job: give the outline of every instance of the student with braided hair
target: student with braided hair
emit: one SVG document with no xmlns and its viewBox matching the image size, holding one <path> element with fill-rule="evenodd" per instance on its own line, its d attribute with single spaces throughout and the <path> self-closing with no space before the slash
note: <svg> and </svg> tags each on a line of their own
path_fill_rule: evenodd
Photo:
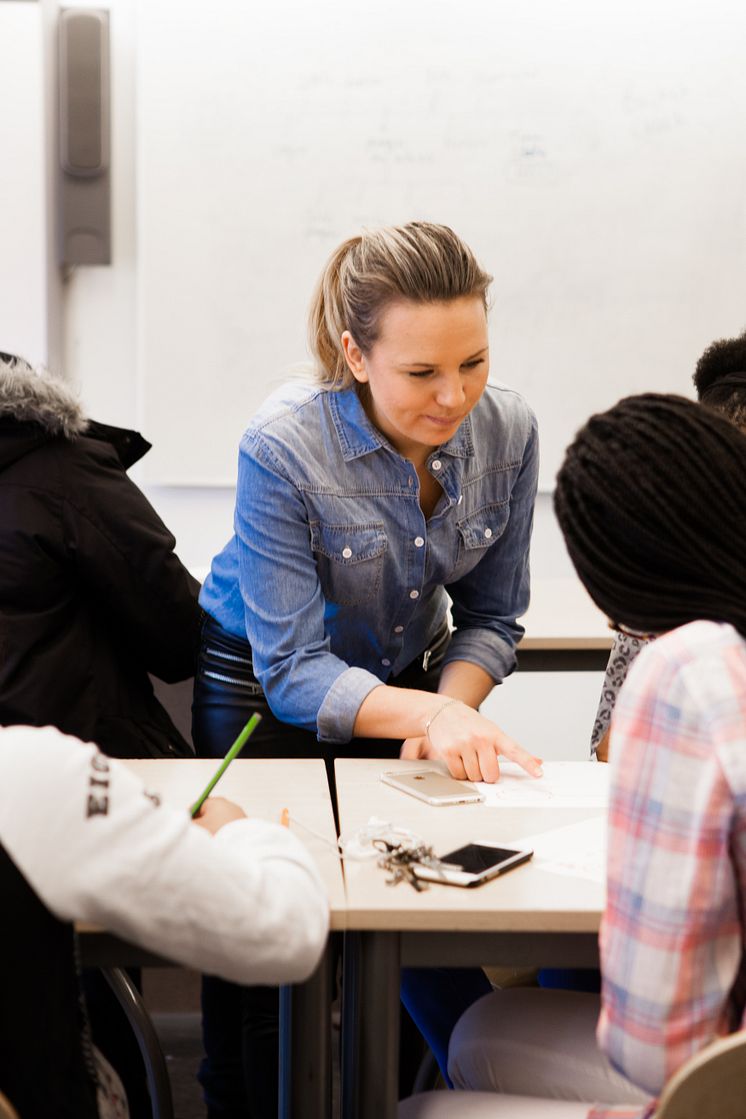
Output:
<svg viewBox="0 0 746 1119">
<path fill-rule="evenodd" d="M 649 394 L 625 399 L 607 412 L 590 418 L 569 449 L 557 480 L 555 508 L 575 570 L 596 604 L 619 626 L 658 635 L 633 664 L 614 713 L 614 747 L 611 760 L 606 908 L 600 938 L 602 998 L 574 991 L 519 989 L 491 993 L 468 1009 L 455 1028 L 449 1050 L 449 1074 L 456 1087 L 474 1092 L 443 1100 L 438 1095 L 417 1097 L 402 1106 L 399 1119 L 595 1119 L 652 1117 L 663 1086 L 686 1061 L 718 1037 L 746 1027 L 746 919 L 742 904 L 746 883 L 746 442 L 737 428 L 709 410 L 680 397 Z"/>
<path fill-rule="evenodd" d="M 746 432 L 746 330 L 738 337 L 716 341 L 707 348 L 697 364 L 693 379 L 699 400 L 705 406 L 718 412 Z M 631 632 L 616 633 L 606 670 L 591 738 L 591 755 L 604 762 L 608 760 L 610 721 L 617 697 L 631 665 L 642 648 L 650 639 L 650 634 Z"/>
<path fill-rule="evenodd" d="M 737 337 L 714 342 L 705 351 L 697 364 L 693 380 L 701 404 L 719 413 L 746 432 L 746 331 Z M 624 630 L 617 628 L 607 666 L 591 737 L 591 756 L 602 762 L 608 762 L 611 718 L 620 690 L 637 655 L 656 635 L 628 628 Z M 577 969 L 553 968 L 540 970 L 538 980 L 541 987 L 562 987 L 585 991 L 599 991 L 600 978 L 597 969 Z"/>
</svg>

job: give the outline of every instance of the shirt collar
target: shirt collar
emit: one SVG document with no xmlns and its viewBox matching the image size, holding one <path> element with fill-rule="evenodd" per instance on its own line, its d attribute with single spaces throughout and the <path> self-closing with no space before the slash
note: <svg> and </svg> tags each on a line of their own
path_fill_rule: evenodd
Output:
<svg viewBox="0 0 746 1119">
<path fill-rule="evenodd" d="M 371 424 L 356 389 L 329 390 L 329 403 L 331 416 L 345 461 L 350 461 L 390 445 L 383 435 Z M 437 448 L 438 454 L 462 458 L 474 457 L 472 420 L 470 414 L 462 423 L 453 437 L 446 443 Z"/>
<path fill-rule="evenodd" d="M 338 437 L 344 460 L 349 461 L 387 446 L 387 441 L 369 421 L 357 392 L 353 387 L 342 390 L 329 390 L 329 403 L 332 420 Z"/>
</svg>

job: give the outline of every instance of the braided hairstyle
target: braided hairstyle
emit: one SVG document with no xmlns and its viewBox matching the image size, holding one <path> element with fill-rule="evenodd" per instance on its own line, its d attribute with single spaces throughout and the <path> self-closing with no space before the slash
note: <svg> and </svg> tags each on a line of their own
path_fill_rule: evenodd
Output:
<svg viewBox="0 0 746 1119">
<path fill-rule="evenodd" d="M 724 415 L 739 427 L 746 428 L 746 331 L 737 337 L 713 342 L 705 351 L 697 364 L 693 378 L 698 397 L 704 405 Z"/>
<path fill-rule="evenodd" d="M 660 633 L 700 618 L 730 623 L 746 638 L 746 437 L 728 421 L 689 400 L 674 395 L 646 394 L 625 398 L 607 412 L 592 416 L 570 445 L 558 475 L 554 501 L 556 514 L 576 571 L 595 603 L 611 620 L 643 633 Z"/>
</svg>

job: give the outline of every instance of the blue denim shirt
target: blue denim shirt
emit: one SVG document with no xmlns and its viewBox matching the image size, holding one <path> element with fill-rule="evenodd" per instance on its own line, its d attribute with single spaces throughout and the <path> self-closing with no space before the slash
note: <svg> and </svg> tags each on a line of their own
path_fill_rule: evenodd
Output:
<svg viewBox="0 0 746 1119">
<path fill-rule="evenodd" d="M 527 610 L 529 595 L 528 555 L 538 472 L 538 445 L 535 418 L 521 395 L 503 385 L 490 386 L 452 439 L 429 454 L 427 467 L 444 492 L 428 521 L 418 502 L 419 483 L 414 465 L 402 457 L 369 421 L 355 389 L 335 391 L 296 382 L 276 392 L 263 406 L 241 440 L 233 538 L 214 560 L 200 597 L 201 606 L 232 634 L 249 638 L 256 675 L 274 714 L 284 722 L 315 731 L 322 742 L 349 742 L 357 713 L 368 693 L 400 672 L 428 647 L 445 622 L 450 594 L 455 631 L 445 659 L 474 662 L 499 683 L 515 666 L 514 646 L 524 632 L 515 619 Z"/>
</svg>

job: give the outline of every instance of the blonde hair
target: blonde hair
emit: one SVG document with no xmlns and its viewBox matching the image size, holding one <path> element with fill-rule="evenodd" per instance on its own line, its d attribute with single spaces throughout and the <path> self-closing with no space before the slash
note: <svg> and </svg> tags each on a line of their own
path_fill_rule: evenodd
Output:
<svg viewBox="0 0 746 1119">
<path fill-rule="evenodd" d="M 319 382 L 333 389 L 345 389 L 356 383 L 346 362 L 341 342 L 342 333 L 348 330 L 364 354 L 368 354 L 379 336 L 380 319 L 387 306 L 398 300 L 427 303 L 477 295 L 487 308 L 487 289 L 493 277 L 481 269 L 472 252 L 448 226 L 414 221 L 405 225 L 367 231 L 342 243 L 329 259 L 315 291 L 309 314 L 309 344 L 316 361 L 315 376 Z"/>
</svg>

